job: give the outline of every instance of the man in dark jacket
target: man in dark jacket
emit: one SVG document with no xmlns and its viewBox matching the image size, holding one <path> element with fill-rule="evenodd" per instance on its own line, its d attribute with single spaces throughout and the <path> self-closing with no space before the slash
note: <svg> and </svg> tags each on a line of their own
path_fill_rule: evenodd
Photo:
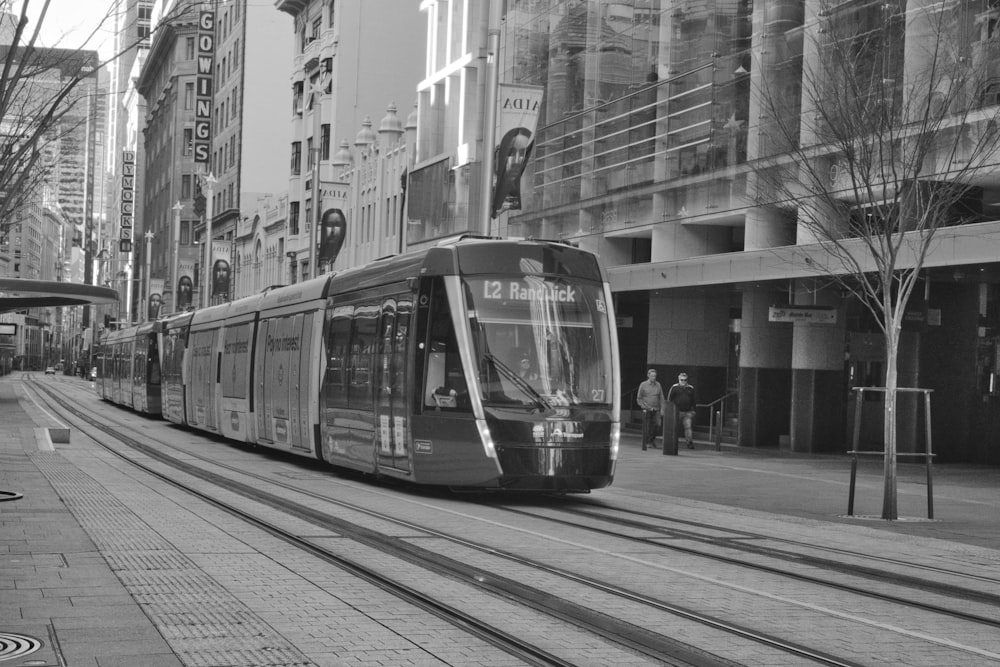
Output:
<svg viewBox="0 0 1000 667">
<path fill-rule="evenodd" d="M 676 406 L 679 418 L 683 426 L 685 438 L 689 449 L 693 449 L 692 426 L 695 414 L 696 396 L 694 387 L 688 383 L 688 374 L 681 372 L 678 377 L 678 382 L 671 386 L 667 395 L 667 400 Z"/>
</svg>

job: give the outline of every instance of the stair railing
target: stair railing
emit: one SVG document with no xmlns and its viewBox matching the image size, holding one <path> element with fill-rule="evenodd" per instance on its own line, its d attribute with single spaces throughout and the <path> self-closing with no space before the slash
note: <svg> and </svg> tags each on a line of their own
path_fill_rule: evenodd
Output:
<svg viewBox="0 0 1000 667">
<path fill-rule="evenodd" d="M 730 398 L 737 396 L 737 392 L 727 392 L 726 394 L 708 403 L 700 404 L 696 404 L 696 408 L 708 408 L 709 414 L 709 438 L 714 442 L 716 451 L 721 451 L 721 445 L 723 425 L 723 416 L 725 412 L 726 401 Z"/>
</svg>

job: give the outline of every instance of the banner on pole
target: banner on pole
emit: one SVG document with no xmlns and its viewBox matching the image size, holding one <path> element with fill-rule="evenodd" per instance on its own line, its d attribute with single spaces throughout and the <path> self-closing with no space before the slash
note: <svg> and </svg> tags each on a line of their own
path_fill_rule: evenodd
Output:
<svg viewBox="0 0 1000 667">
<path fill-rule="evenodd" d="M 500 84 L 499 90 L 498 128 L 499 144 L 496 149 L 494 194 L 491 209 L 491 217 L 496 217 L 500 211 L 508 209 L 520 210 L 521 206 L 520 181 L 532 147 L 544 89 L 540 86 Z"/>
<path fill-rule="evenodd" d="M 178 259 L 178 273 L 176 289 L 177 296 L 176 303 L 176 311 L 180 312 L 185 310 L 192 305 L 193 297 L 194 281 L 195 263 L 192 259 Z"/>
<path fill-rule="evenodd" d="M 160 278 L 151 279 L 149 281 L 148 309 L 147 316 L 147 320 L 154 320 L 159 317 L 162 301 L 162 297 L 164 289 L 164 279 Z"/>
<path fill-rule="evenodd" d="M 213 241 L 211 248 L 212 265 L 211 266 L 211 296 L 228 296 L 230 289 L 230 281 L 231 241 Z"/>
</svg>

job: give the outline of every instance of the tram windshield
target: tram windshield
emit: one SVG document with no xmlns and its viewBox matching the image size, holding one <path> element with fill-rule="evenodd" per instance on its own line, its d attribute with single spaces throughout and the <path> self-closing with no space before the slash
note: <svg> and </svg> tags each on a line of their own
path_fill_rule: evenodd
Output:
<svg viewBox="0 0 1000 667">
<path fill-rule="evenodd" d="M 536 406 L 540 408 L 583 404 L 610 405 L 612 398 L 612 360 L 609 312 L 602 284 L 543 275 L 527 275 L 465 278 L 466 298 L 474 351 L 484 404 Z"/>
</svg>

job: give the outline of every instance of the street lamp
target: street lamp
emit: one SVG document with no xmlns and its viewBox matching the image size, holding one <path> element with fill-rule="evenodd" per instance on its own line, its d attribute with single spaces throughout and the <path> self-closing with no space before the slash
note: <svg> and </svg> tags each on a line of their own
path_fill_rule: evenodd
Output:
<svg viewBox="0 0 1000 667">
<path fill-rule="evenodd" d="M 183 206 L 179 200 L 172 208 L 174 212 L 174 230 L 172 247 L 173 257 L 171 276 L 172 284 L 171 283 L 172 305 L 173 312 L 179 312 L 179 261 L 180 239 L 180 223 L 181 213 Z"/>
<path fill-rule="evenodd" d="M 499 78 L 500 38 L 501 34 L 502 4 L 501 0 L 488 0 L 489 4 L 487 43 L 486 80 L 484 94 L 484 115 L 482 168 L 480 194 L 480 233 L 489 236 L 492 226 L 493 177 L 496 166 L 494 154 L 496 141 L 496 130 Z"/>
<path fill-rule="evenodd" d="M 145 232 L 144 237 L 146 242 L 145 251 L 145 300 L 141 309 L 143 314 L 141 322 L 147 321 L 149 309 L 148 304 L 150 297 L 150 291 L 151 279 L 150 275 L 151 267 L 151 244 L 155 234 L 151 230 Z"/>
<path fill-rule="evenodd" d="M 210 172 L 202 177 L 206 194 L 205 210 L 206 228 L 205 239 L 204 259 L 202 271 L 202 305 L 207 308 L 210 304 L 210 279 L 212 244 L 212 221 L 214 213 L 214 186 L 218 179 Z"/>
</svg>

